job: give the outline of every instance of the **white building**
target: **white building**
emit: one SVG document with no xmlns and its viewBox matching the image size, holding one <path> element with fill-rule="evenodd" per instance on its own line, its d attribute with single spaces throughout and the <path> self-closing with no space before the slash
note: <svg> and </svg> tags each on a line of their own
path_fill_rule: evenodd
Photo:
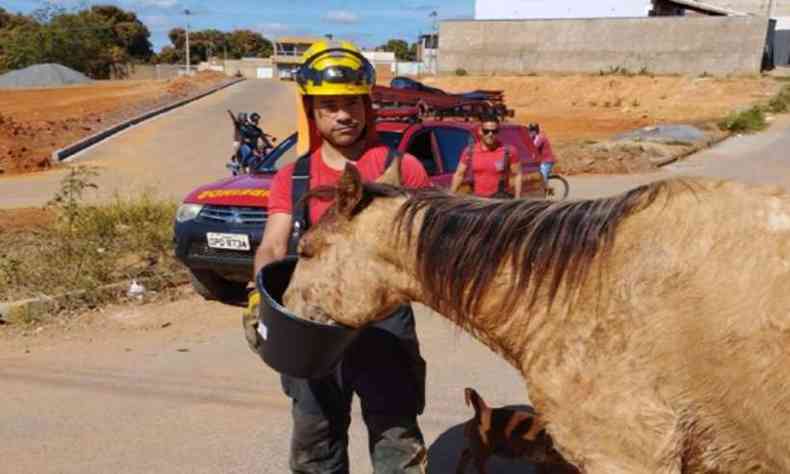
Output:
<svg viewBox="0 0 790 474">
<path fill-rule="evenodd" d="M 475 0 L 475 20 L 511 19 L 581 18 L 612 17 L 639 17 L 646 16 L 651 7 L 651 0 Z"/>
</svg>

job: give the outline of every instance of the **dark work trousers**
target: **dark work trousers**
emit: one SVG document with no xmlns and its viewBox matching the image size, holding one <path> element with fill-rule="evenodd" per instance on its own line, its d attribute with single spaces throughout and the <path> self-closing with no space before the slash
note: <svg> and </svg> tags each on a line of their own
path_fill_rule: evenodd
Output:
<svg viewBox="0 0 790 474">
<path fill-rule="evenodd" d="M 424 407 L 426 364 L 420 355 L 413 312 L 411 306 L 403 306 L 389 318 L 366 328 L 349 348 L 336 371 L 325 378 L 306 380 L 282 375 L 283 390 L 292 400 L 293 428 L 290 455 L 290 468 L 293 473 L 306 474 L 349 474 L 348 435 L 352 399 L 354 392 L 359 396 L 364 420 L 368 430 L 370 455 L 375 474 L 423 473 L 427 462 L 423 438 L 417 420 Z"/>
</svg>

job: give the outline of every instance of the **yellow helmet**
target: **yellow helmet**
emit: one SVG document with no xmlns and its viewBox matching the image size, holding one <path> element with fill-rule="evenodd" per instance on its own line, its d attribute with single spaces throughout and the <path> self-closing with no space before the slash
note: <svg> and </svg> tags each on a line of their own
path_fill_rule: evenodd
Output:
<svg viewBox="0 0 790 474">
<path fill-rule="evenodd" d="M 303 63 L 298 69 L 295 76 L 301 95 L 361 95 L 370 94 L 376 81 L 375 70 L 371 63 L 363 56 L 358 48 L 352 43 L 347 41 L 339 41 L 321 40 L 310 47 L 303 55 Z"/>
</svg>

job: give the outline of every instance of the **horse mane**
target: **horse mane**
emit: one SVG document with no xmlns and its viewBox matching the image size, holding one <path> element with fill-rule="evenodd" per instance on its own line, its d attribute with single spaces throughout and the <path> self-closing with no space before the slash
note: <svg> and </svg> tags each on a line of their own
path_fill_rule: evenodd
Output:
<svg viewBox="0 0 790 474">
<path fill-rule="evenodd" d="M 455 195 L 439 188 L 411 189 L 376 183 L 363 183 L 363 194 L 352 215 L 360 213 L 379 197 L 407 197 L 395 218 L 395 227 L 405 236 L 407 248 L 412 245 L 419 214 L 421 218 L 416 236 L 416 261 L 417 277 L 432 300 L 425 302 L 447 316 L 456 318 L 459 322 L 478 311 L 495 276 L 503 265 L 509 263 L 512 269 L 511 280 L 501 307 L 501 311 L 511 311 L 520 298 L 528 297 L 528 309 L 534 306 L 542 288 L 547 285 L 549 310 L 564 283 L 565 290 L 570 295 L 581 287 L 596 256 L 609 252 L 616 236 L 618 227 L 626 218 L 654 204 L 659 196 L 670 188 L 670 181 L 657 181 L 612 197 L 584 200 L 555 202 L 543 200 L 494 200 Z M 303 198 L 334 199 L 335 187 L 325 186 L 309 191 Z M 690 184 L 680 181 L 682 185 L 694 192 Z M 334 219 L 335 215 L 325 215 L 325 219 Z"/>
<path fill-rule="evenodd" d="M 422 216 L 417 236 L 416 261 L 417 277 L 432 300 L 425 302 L 447 316 L 454 316 L 459 322 L 478 311 L 497 272 L 508 262 L 512 268 L 510 284 L 502 303 L 502 311 L 511 311 L 520 298 L 529 297 L 529 308 L 533 307 L 543 286 L 548 285 L 549 310 L 563 284 L 569 295 L 580 288 L 596 255 L 610 250 L 617 232 L 618 225 L 627 217 L 651 205 L 668 185 L 663 181 L 638 187 L 623 194 L 603 199 L 557 202 L 524 199 L 504 201 L 462 197 L 437 189 L 421 190 L 412 195 L 401 207 L 395 221 L 411 246 L 418 214 Z"/>
</svg>

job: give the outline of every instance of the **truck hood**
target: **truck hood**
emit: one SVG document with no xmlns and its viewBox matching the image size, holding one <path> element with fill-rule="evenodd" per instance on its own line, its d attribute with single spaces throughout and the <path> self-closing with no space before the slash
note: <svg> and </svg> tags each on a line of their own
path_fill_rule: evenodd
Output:
<svg viewBox="0 0 790 474">
<path fill-rule="evenodd" d="M 267 207 L 269 193 L 273 179 L 273 174 L 253 174 L 226 178 L 200 187 L 191 192 L 183 201 L 186 203 L 252 207 Z"/>
</svg>

